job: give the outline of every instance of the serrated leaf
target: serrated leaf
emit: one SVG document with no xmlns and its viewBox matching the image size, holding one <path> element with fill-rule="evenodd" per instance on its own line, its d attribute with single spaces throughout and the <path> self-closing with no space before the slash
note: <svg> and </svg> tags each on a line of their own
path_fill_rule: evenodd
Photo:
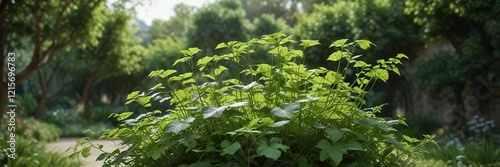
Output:
<svg viewBox="0 0 500 167">
<path fill-rule="evenodd" d="M 132 115 L 134 113 L 132 112 L 124 112 L 119 114 L 118 114 L 116 119 L 119 121 L 122 121 L 126 119 Z"/>
<path fill-rule="evenodd" d="M 333 53 L 328 57 L 328 59 L 326 60 L 333 61 L 337 61 L 341 59 L 342 57 L 342 53 L 341 51 L 337 51 Z"/>
<path fill-rule="evenodd" d="M 165 129 L 165 132 L 172 132 L 176 134 L 177 134 L 183 130 L 189 127 L 189 125 L 196 119 L 192 117 L 189 117 L 184 120 L 174 121 L 170 122 Z"/>
<path fill-rule="evenodd" d="M 224 106 L 218 107 L 212 106 L 208 106 L 204 108 L 203 107 L 202 112 L 201 110 L 204 119 L 211 117 L 218 118 L 221 116 L 222 116 L 223 111 L 229 107 L 230 106 Z"/>
<path fill-rule="evenodd" d="M 371 42 L 367 40 L 355 40 L 355 41 L 361 49 L 365 50 L 369 48 L 372 43 L 373 42 Z"/>
<path fill-rule="evenodd" d="M 248 128 L 252 128 L 255 127 L 255 124 L 256 126 L 261 119 L 260 118 L 256 118 L 251 121 L 250 122 L 247 126 Z"/>
<path fill-rule="evenodd" d="M 347 39 L 340 39 L 338 40 L 337 40 L 330 45 L 329 47 L 341 47 L 349 40 Z"/>
</svg>

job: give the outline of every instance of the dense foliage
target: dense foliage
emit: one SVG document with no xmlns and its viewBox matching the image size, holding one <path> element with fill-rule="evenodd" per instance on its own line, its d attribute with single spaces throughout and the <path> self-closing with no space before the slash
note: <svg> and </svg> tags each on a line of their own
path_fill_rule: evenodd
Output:
<svg viewBox="0 0 500 167">
<path fill-rule="evenodd" d="M 159 78 L 160 83 L 146 91 L 135 91 L 128 95 L 126 104 L 139 103 L 147 112 L 134 118 L 129 118 L 133 112 L 112 115 L 122 121 L 121 126 L 106 133 L 101 137 L 121 139 L 127 150 L 102 153 L 97 160 L 105 160 L 105 166 L 125 164 L 129 166 L 317 166 L 343 166 L 347 165 L 362 166 L 409 166 L 424 151 L 415 146 L 421 143 L 418 139 L 405 136 L 401 139 L 395 138 L 393 125 L 406 123 L 402 120 L 387 120 L 375 116 L 382 106 L 363 109 L 359 108 L 364 104 L 364 97 L 376 81 L 388 81 L 389 70 L 399 74 L 397 66 L 401 64 L 400 59 L 408 57 L 402 54 L 386 60 L 379 60 L 377 64 L 372 65 L 360 60 L 361 55 L 353 54 L 367 49 L 374 44 L 366 40 L 357 40 L 349 43 L 347 39 L 337 40 L 329 46 L 338 49 L 328 57 L 328 61 L 333 61 L 353 66 L 358 70 L 355 82 L 351 83 L 345 81 L 346 69 L 338 67 L 335 72 L 322 67 L 315 69 L 308 69 L 303 63 L 305 49 L 320 44 L 317 40 L 304 40 L 300 42 L 301 49 L 294 49 L 296 42 L 280 32 L 245 42 L 234 41 L 220 44 L 215 48 L 229 51 L 222 55 L 206 56 L 198 60 L 193 59 L 195 54 L 201 51 L 197 48 L 180 51 L 185 56 L 174 62 L 174 66 L 187 64 L 193 72 L 179 74 L 173 69 L 151 71 L 149 77 Z M 270 46 L 269 55 L 275 58 L 270 64 L 247 64 L 245 60 L 250 59 L 255 47 Z M 88 138 L 83 138 L 73 149 L 73 156 L 88 156 L 91 147 L 102 150 L 102 146 L 92 144 Z M 154 110 L 151 101 L 169 102 L 176 107 L 165 111 Z M 235 70 L 245 75 L 230 77 L 224 74 L 229 70 Z M 210 79 L 212 82 L 198 83 L 197 76 Z M 221 62 L 231 63 L 233 68 L 222 67 Z"/>
</svg>

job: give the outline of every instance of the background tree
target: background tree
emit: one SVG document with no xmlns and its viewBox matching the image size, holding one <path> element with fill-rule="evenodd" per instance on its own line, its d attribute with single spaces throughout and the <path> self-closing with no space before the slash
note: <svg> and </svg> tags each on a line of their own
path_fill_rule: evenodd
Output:
<svg viewBox="0 0 500 167">
<path fill-rule="evenodd" d="M 78 55 L 84 65 L 83 74 L 85 79 L 85 83 L 82 90 L 83 113 L 86 120 L 90 119 L 90 104 L 92 97 L 92 89 L 94 85 L 99 83 L 104 79 L 122 74 L 129 74 L 141 68 L 140 64 L 143 48 L 140 44 L 140 39 L 134 36 L 130 36 L 130 34 L 135 34 L 135 30 L 130 23 L 131 17 L 129 14 L 118 11 L 107 14 L 106 21 L 103 22 L 104 28 L 103 35 L 99 38 L 98 44 L 94 46 L 75 48 Z"/>
<path fill-rule="evenodd" d="M 216 45 L 222 42 L 235 40 L 242 41 L 247 39 L 249 31 L 248 27 L 249 23 L 245 18 L 245 11 L 243 9 L 239 0 L 217 0 L 217 1 L 199 9 L 193 15 L 186 32 L 187 46 L 196 46 L 205 51 L 212 52 Z"/>
<path fill-rule="evenodd" d="M 423 48 L 424 44 L 419 34 L 419 26 L 411 22 L 413 18 L 404 14 L 405 7 L 403 2 L 395 0 L 386 1 L 382 0 L 364 0 L 356 1 L 338 0 L 329 5 L 325 4 L 315 5 L 314 10 L 310 13 L 304 13 L 299 15 L 297 24 L 294 28 L 297 36 L 302 39 L 319 39 L 320 43 L 327 43 L 333 39 L 340 39 L 344 38 L 357 40 L 360 39 L 368 39 L 375 44 L 383 47 L 376 47 L 369 53 L 362 53 L 362 60 L 372 63 L 378 59 L 385 58 L 402 53 L 407 54 L 411 60 L 415 58 L 418 50 Z M 383 109 L 386 116 L 391 116 L 396 104 L 395 99 L 399 99 L 403 103 L 409 103 L 409 86 L 405 72 L 401 71 L 403 77 L 391 76 L 392 79 L 382 86 L 376 86 L 374 92 L 383 93 L 387 100 L 383 100 L 390 104 Z M 306 61 L 309 66 L 316 67 L 321 66 L 329 68 L 337 67 L 337 65 L 323 60 L 327 59 L 329 55 L 335 51 L 327 45 L 321 45 L 320 47 L 312 48 L 307 51 L 311 56 L 306 57 Z M 377 98 L 370 98 L 367 102 L 378 103 L 382 103 L 382 101 L 372 102 Z M 395 96 L 399 89 L 404 96 L 400 97 Z"/>
<path fill-rule="evenodd" d="M 91 45 L 97 42 L 96 37 L 100 35 L 102 26 L 98 23 L 104 18 L 100 14 L 105 8 L 105 0 L 91 0 L 45 1 L 27 0 L 25 1 L 0 1 L 0 50 L 2 57 L 0 60 L 0 75 L 1 81 L 0 86 L 3 88 L 7 87 L 6 68 L 6 57 L 8 52 L 16 52 L 22 45 L 20 43 L 26 40 L 30 44 L 26 46 L 31 48 L 32 52 L 30 61 L 24 69 L 17 69 L 16 80 L 16 85 L 27 79 L 35 72 L 50 62 L 56 54 L 75 41 L 88 41 Z M 7 89 L 0 89 L 0 106 L 4 107 L 7 100 Z"/>
<path fill-rule="evenodd" d="M 438 53 L 430 60 L 420 63 L 415 74 L 415 80 L 414 84 L 421 88 L 430 88 L 434 90 L 438 90 L 444 88 L 449 88 L 452 90 L 451 103 L 459 107 L 459 111 L 463 111 L 463 106 L 462 91 L 469 85 L 475 85 L 479 84 L 479 78 L 490 80 L 500 78 L 500 16 L 500 2 L 492 0 L 478 1 L 470 1 L 448 0 L 440 1 L 418 0 L 406 0 L 406 7 L 405 12 L 414 17 L 414 22 L 422 25 L 424 30 L 427 41 L 431 42 L 435 41 L 450 44 L 454 50 Z M 464 113 L 454 112 L 454 116 L 463 122 L 466 120 Z M 483 111 L 485 103 L 480 101 L 479 104 L 479 111 Z M 454 124 L 455 129 L 463 125 Z"/>
</svg>

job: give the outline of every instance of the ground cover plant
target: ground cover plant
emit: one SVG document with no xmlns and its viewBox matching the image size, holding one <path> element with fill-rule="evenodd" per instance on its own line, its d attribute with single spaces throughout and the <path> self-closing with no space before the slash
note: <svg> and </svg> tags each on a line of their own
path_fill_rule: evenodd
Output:
<svg viewBox="0 0 500 167">
<path fill-rule="evenodd" d="M 152 71 L 149 77 L 158 79 L 159 83 L 148 90 L 131 92 L 128 96 L 126 104 L 137 103 L 144 107 L 143 114 L 133 117 L 134 111 L 110 115 L 121 121 L 120 127 L 106 132 L 101 138 L 121 138 L 124 149 L 111 152 L 104 152 L 96 159 L 104 162 L 105 166 L 300 166 L 411 166 L 424 150 L 420 149 L 419 145 L 433 141 L 430 136 L 420 140 L 406 136 L 397 139 L 393 125 L 405 124 L 404 120 L 389 120 L 377 117 L 375 113 L 380 112 L 382 106 L 370 108 L 362 108 L 365 102 L 364 97 L 377 81 L 388 81 L 390 71 L 399 74 L 398 67 L 405 55 L 399 54 L 387 60 L 378 60 L 376 64 L 369 64 L 358 59 L 362 56 L 358 54 L 375 45 L 366 40 L 356 40 L 351 42 L 346 39 L 336 40 L 330 46 L 338 49 L 326 60 L 336 63 L 335 67 L 308 69 L 304 64 L 304 49 L 321 44 L 316 40 L 306 40 L 296 41 L 282 33 L 276 33 L 246 42 L 233 41 L 217 45 L 216 50 L 221 50 L 222 54 L 197 58 L 200 49 L 190 48 L 180 52 L 185 56 L 173 62 L 174 66 L 188 65 L 192 72 L 180 73 L 172 69 Z M 74 147 L 67 149 L 73 151 L 72 157 L 88 156 L 90 149 L 98 149 L 102 151 L 102 145 L 94 145 L 89 138 L 82 138 Z M 252 64 L 249 60 L 251 56 L 272 56 L 270 63 Z M 163 111 L 155 109 L 153 101 L 171 104 L 174 108 Z M 351 82 L 347 82 L 345 77 L 349 70 L 345 66 L 352 67 L 357 77 Z M 268 49 L 268 55 L 254 55 L 254 48 L 263 46 Z"/>
</svg>

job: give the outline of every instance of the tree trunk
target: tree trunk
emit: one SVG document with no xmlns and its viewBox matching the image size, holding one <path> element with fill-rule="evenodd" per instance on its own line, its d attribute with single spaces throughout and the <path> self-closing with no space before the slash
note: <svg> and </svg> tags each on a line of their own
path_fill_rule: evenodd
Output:
<svg viewBox="0 0 500 167">
<path fill-rule="evenodd" d="M 35 112 L 35 118 L 39 120 L 43 120 L 45 113 L 45 108 L 48 102 L 48 98 L 44 95 L 39 96 L 38 105 Z"/>
<path fill-rule="evenodd" d="M 89 121 L 91 117 L 90 108 L 90 102 L 92 94 L 92 87 L 94 83 L 95 79 L 95 77 L 90 74 L 88 74 L 92 76 L 87 77 L 87 79 L 82 93 L 83 109 L 83 116 L 85 120 Z"/>
</svg>

